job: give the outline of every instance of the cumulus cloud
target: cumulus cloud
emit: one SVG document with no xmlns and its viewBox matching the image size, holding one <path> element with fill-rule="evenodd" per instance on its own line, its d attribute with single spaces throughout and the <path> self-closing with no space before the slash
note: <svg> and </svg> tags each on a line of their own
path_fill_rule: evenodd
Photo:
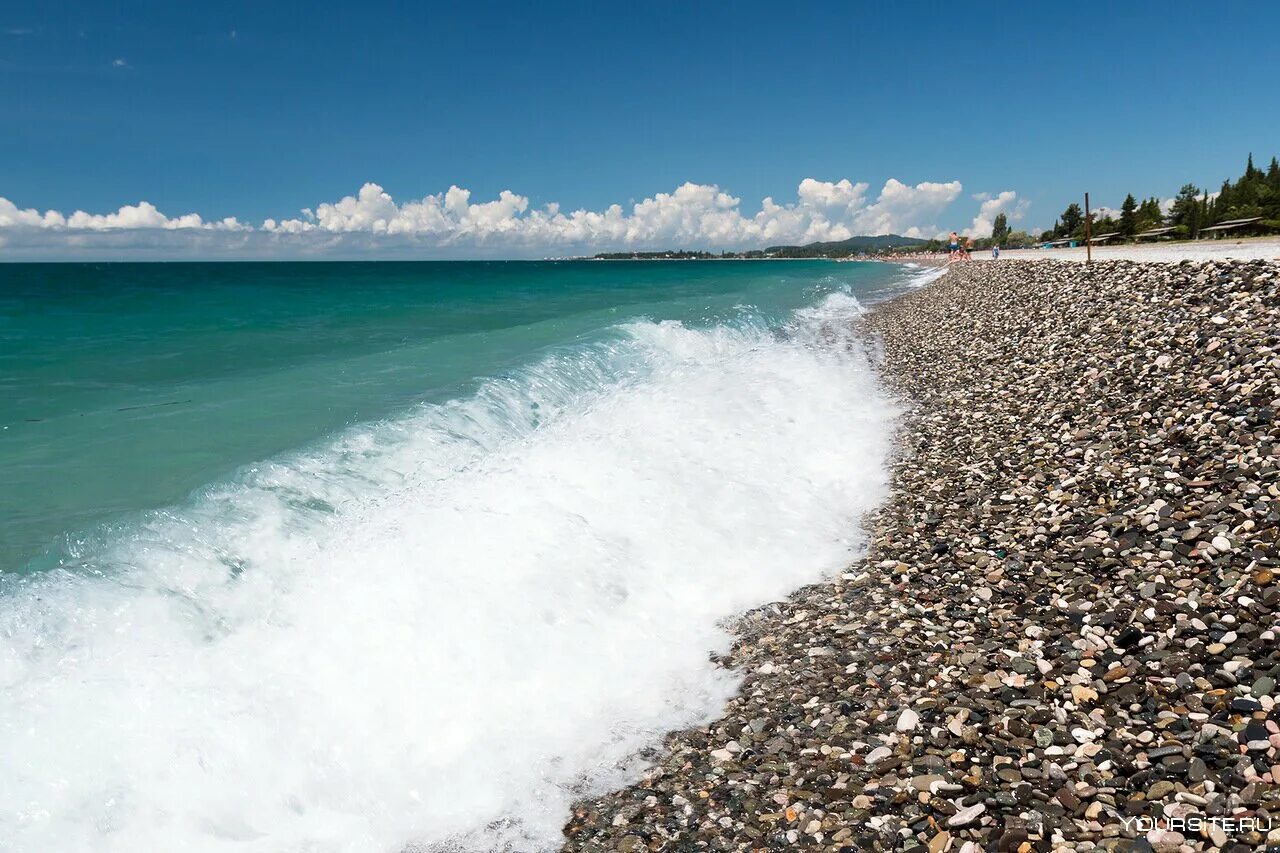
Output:
<svg viewBox="0 0 1280 853">
<path fill-rule="evenodd" d="M 876 202 L 857 214 L 853 224 L 857 234 L 874 235 L 896 233 L 911 237 L 930 237 L 939 235 L 940 229 L 934 224 L 925 225 L 960 196 L 963 188 L 959 180 L 945 183 L 923 182 L 912 187 L 890 178 L 884 186 Z"/>
<path fill-rule="evenodd" d="M 483 244 L 498 238 L 521 245 L 574 246 L 637 246 L 689 244 L 730 247 L 782 241 L 840 240 L 859 234 L 882 234 L 920 229 L 921 218 L 936 215 L 961 193 L 961 183 L 923 183 L 911 186 L 890 178 L 874 202 L 867 201 L 867 183 L 827 182 L 807 178 L 798 185 L 796 202 L 781 204 L 767 196 L 756 214 L 743 213 L 740 199 L 713 185 L 685 183 L 670 193 L 660 193 L 633 204 L 629 210 L 615 204 L 601 211 L 580 210 L 564 213 L 557 204 L 532 209 L 529 198 L 504 190 L 495 201 L 472 203 L 470 191 L 454 186 L 444 193 L 398 204 L 379 184 L 365 184 L 357 194 L 304 211 L 302 218 L 264 221 L 263 229 L 272 233 L 359 232 L 375 234 L 429 236 L 441 243 Z"/>
<path fill-rule="evenodd" d="M 977 239 L 991 237 L 993 232 L 995 219 L 1002 211 L 1011 223 L 1021 220 L 1028 206 L 1026 201 L 1018 199 L 1016 191 L 1009 190 L 1001 192 L 993 196 L 987 193 L 978 194 L 973 198 L 983 200 L 969 228 L 964 231 L 966 236 Z"/>
<path fill-rule="evenodd" d="M 68 217 L 55 210 L 49 210 L 42 213 L 34 209 L 20 209 L 8 199 L 0 197 L 0 228 L 24 227 L 68 231 L 101 231 L 121 229 L 194 229 L 245 230 L 249 227 L 230 217 L 214 222 L 205 222 L 198 214 L 192 213 L 173 218 L 167 217 L 149 202 L 142 201 L 135 205 L 124 205 L 117 212 L 105 214 L 91 214 L 77 210 Z"/>
<path fill-rule="evenodd" d="M 469 190 L 454 185 L 444 192 L 399 202 L 378 184 L 366 183 L 357 193 L 301 211 L 300 216 L 267 219 L 255 228 L 231 218 L 208 222 L 195 213 L 170 218 L 146 201 L 105 214 L 22 209 L 0 197 L 0 245 L 36 247 L 63 244 L 80 247 L 129 245 L 126 234 L 149 235 L 144 244 L 164 243 L 154 235 L 165 231 L 174 247 L 197 245 L 205 249 L 222 244 L 230 250 L 262 255 L 389 252 L 528 256 L 575 253 L 608 249 L 688 247 L 737 248 L 844 239 L 857 235 L 897 234 L 931 237 L 943 231 L 934 223 L 963 192 L 960 181 L 908 184 L 890 178 L 873 197 L 868 183 L 843 180 L 831 182 L 808 178 L 799 183 L 794 201 L 780 202 L 766 196 L 755 213 L 744 210 L 741 199 L 714 185 L 689 183 L 631 204 L 564 212 L 556 202 L 535 207 L 527 197 L 505 189 L 493 200 L 476 201 Z M 984 201 L 972 229 L 990 228 L 990 221 L 999 210 L 1021 211 L 1015 192 L 1009 191 Z"/>
</svg>

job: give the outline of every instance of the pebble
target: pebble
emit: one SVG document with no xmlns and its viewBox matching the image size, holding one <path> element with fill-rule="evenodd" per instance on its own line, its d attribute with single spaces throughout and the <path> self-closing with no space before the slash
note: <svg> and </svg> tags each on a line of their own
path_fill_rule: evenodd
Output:
<svg viewBox="0 0 1280 853">
<path fill-rule="evenodd" d="M 986 806 L 982 803 L 978 803 L 962 809 L 947 819 L 947 826 L 954 828 L 964 827 L 975 822 L 986 810 Z"/>
<path fill-rule="evenodd" d="M 899 717 L 896 726 L 897 731 L 902 732 L 906 732 L 913 731 L 917 726 L 920 720 L 918 713 L 909 708 L 903 711 Z"/>
<path fill-rule="evenodd" d="M 982 851 L 1261 850 L 1267 838 L 1156 829 L 1134 837 L 1122 816 L 1280 813 L 1280 713 L 1276 705 L 1280 481 L 1280 269 L 1271 262 L 1141 263 L 1001 262 L 955 268 L 926 288 L 873 309 L 861 322 L 863 338 L 876 341 L 885 382 L 905 400 L 890 498 L 869 524 L 869 552 L 846 572 L 737 619 L 732 653 L 719 658 L 747 679 L 718 720 L 671 735 L 632 786 L 577 802 L 565 827 L 565 851 L 649 850 Z"/>
</svg>

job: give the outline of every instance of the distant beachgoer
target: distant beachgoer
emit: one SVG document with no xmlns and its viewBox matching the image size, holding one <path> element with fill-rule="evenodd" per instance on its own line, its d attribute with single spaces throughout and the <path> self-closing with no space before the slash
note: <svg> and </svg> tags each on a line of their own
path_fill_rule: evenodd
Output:
<svg viewBox="0 0 1280 853">
<path fill-rule="evenodd" d="M 993 259 L 997 259 L 998 260 L 1000 252 L 1000 247 L 997 245 L 992 245 L 992 255 Z"/>
<path fill-rule="evenodd" d="M 971 260 L 972 238 L 966 238 L 963 249 L 963 256 L 966 261 Z"/>
<path fill-rule="evenodd" d="M 959 259 L 961 249 L 959 239 L 957 232 L 952 231 L 949 236 L 949 241 L 948 248 L 950 260 L 954 261 Z"/>
</svg>

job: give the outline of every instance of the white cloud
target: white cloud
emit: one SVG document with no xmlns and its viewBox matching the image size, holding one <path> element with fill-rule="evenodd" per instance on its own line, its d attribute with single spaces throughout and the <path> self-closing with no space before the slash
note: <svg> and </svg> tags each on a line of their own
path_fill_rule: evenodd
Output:
<svg viewBox="0 0 1280 853">
<path fill-rule="evenodd" d="M 117 58 L 112 62 L 112 66 L 116 68 L 124 68 L 129 67 L 128 62 L 123 58 Z"/>
<path fill-rule="evenodd" d="M 204 222 L 198 214 L 193 213 L 173 218 L 167 217 L 149 202 L 143 201 L 135 205 L 124 205 L 117 212 L 106 214 L 90 214 L 79 210 L 67 217 L 54 209 L 41 213 L 34 209 L 20 209 L 7 199 L 0 197 L 0 229 L 16 227 L 40 228 L 61 231 L 100 231 L 126 229 L 190 229 L 245 230 L 250 227 L 240 223 L 232 216 L 216 222 Z"/>
<path fill-rule="evenodd" d="M 873 235 L 899 233 L 905 236 L 935 236 L 941 231 L 936 225 L 925 225 L 958 198 L 963 189 L 959 180 L 943 183 L 923 182 L 912 187 L 890 178 L 884 186 L 876 202 L 854 216 L 853 226 L 857 234 Z"/>
<path fill-rule="evenodd" d="M 399 204 L 378 184 L 365 184 L 357 194 L 304 212 L 303 218 L 264 221 L 263 230 L 276 233 L 302 233 L 313 231 L 430 237 L 442 244 L 484 244 L 500 240 L 520 246 L 583 246 L 592 247 L 697 245 L 729 247 L 788 241 L 842 240 L 857 234 L 883 234 L 916 229 L 919 218 L 936 214 L 960 194 L 961 183 L 923 183 L 912 187 L 890 179 L 874 203 L 867 204 L 867 183 L 825 182 L 806 177 L 797 188 L 797 202 L 782 205 L 766 197 L 758 214 L 743 214 L 741 200 L 712 185 L 685 183 L 670 193 L 659 193 L 631 205 L 629 211 L 615 204 L 602 211 L 577 210 L 565 215 L 557 203 L 531 210 L 529 198 L 504 190 L 495 201 L 472 204 L 470 191 L 454 186 L 445 193 Z"/>
<path fill-rule="evenodd" d="M 974 198 L 982 197 L 982 203 L 969 228 L 964 231 L 966 236 L 977 239 L 991 237 L 993 232 L 995 219 L 998 214 L 1003 212 L 1011 223 L 1022 219 L 1029 205 L 1026 201 L 1018 199 L 1015 191 L 1010 190 L 1001 192 L 993 196 L 987 193 L 977 194 Z"/>
<path fill-rule="evenodd" d="M 627 205 L 611 205 L 601 210 L 564 211 L 558 203 L 533 206 L 528 197 L 504 189 L 495 200 L 474 201 L 469 190 L 455 186 L 442 193 L 399 203 L 377 183 L 366 183 L 358 193 L 306 209 L 297 217 L 265 219 L 257 229 L 231 218 L 208 222 L 196 213 L 170 218 L 146 201 L 105 214 L 22 209 L 0 197 L 0 245 L 25 247 L 33 253 L 44 247 L 72 246 L 87 251 L 96 245 L 112 249 L 130 244 L 163 245 L 156 233 L 169 232 L 168 242 L 178 251 L 195 245 L 205 252 L 224 244 L 228 251 L 267 255 L 396 252 L 405 254 L 537 256 L 543 254 L 571 254 L 619 248 L 738 248 L 844 239 L 856 235 L 898 234 L 931 237 L 945 231 L 933 224 L 963 193 L 960 181 L 907 184 L 890 178 L 872 199 L 867 182 L 805 180 L 797 186 L 795 201 L 780 203 L 767 196 L 755 213 L 744 211 L 741 200 L 714 185 L 689 183 Z M 990 218 L 1015 202 L 1016 194 L 1010 191 L 984 201 L 973 226 L 990 228 Z"/>
</svg>

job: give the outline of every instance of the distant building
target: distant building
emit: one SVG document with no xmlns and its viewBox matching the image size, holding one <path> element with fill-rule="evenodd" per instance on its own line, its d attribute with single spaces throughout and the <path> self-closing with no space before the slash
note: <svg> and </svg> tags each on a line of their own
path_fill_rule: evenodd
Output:
<svg viewBox="0 0 1280 853">
<path fill-rule="evenodd" d="M 1172 226 L 1155 228 L 1134 235 L 1135 240 L 1141 240 L 1145 239 L 1154 240 L 1169 237 L 1176 229 Z"/>
<path fill-rule="evenodd" d="M 1267 233 L 1277 230 L 1264 224 L 1261 216 L 1225 221 L 1218 224 L 1200 229 L 1199 235 L 1200 239 L 1217 239 L 1234 231 L 1238 236 Z"/>
</svg>

